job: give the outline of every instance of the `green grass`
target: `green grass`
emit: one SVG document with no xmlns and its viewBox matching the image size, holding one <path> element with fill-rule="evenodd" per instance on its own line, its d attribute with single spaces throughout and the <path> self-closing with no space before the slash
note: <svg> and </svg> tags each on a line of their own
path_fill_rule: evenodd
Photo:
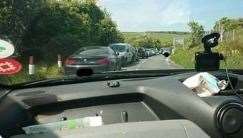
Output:
<svg viewBox="0 0 243 138">
<path fill-rule="evenodd" d="M 22 70 L 22 71 L 17 74 L 9 76 L 1 76 L 0 79 L 1 84 L 10 85 L 14 84 L 18 84 L 28 82 L 40 80 L 44 79 L 53 78 L 59 78 L 63 77 L 63 69 L 60 69 L 56 66 L 58 65 L 54 65 L 47 67 L 44 65 L 38 65 L 34 68 L 36 68 L 36 73 L 33 75 L 29 75 L 28 72 L 28 66 L 24 66 Z"/>
<path fill-rule="evenodd" d="M 199 51 L 203 51 L 202 48 L 196 47 L 197 48 L 186 49 L 180 48 L 176 48 L 175 52 L 174 53 L 171 57 L 171 61 L 172 60 L 177 64 L 182 66 L 187 69 L 191 69 L 194 68 L 195 58 L 195 52 Z M 243 69 L 243 57 L 242 53 L 237 50 L 227 49 L 227 53 L 225 50 L 222 45 L 222 48 L 217 49 L 216 51 L 218 51 L 221 53 L 223 53 L 226 59 L 227 65 L 228 68 L 233 69 Z M 223 69 L 226 67 L 225 62 L 221 61 L 221 68 Z M 222 49 L 224 50 L 221 50 Z"/>
<path fill-rule="evenodd" d="M 239 30 L 238 31 L 234 41 L 229 39 L 224 41 L 225 42 L 220 43 L 218 47 L 213 50 L 223 54 L 225 56 L 227 64 L 227 67 L 231 69 L 243 69 L 243 54 L 242 56 L 243 50 L 243 29 Z M 203 47 L 202 46 L 198 46 L 190 49 L 188 48 L 183 49 L 182 47 L 177 47 L 174 53 L 171 57 L 171 58 L 175 63 L 180 65 L 184 67 L 185 68 L 194 68 L 194 64 L 195 52 L 199 51 L 203 51 Z M 225 68 L 226 66 L 224 62 L 222 60 L 221 64 L 221 68 Z"/>
<path fill-rule="evenodd" d="M 174 54 L 170 57 L 172 61 L 173 61 L 177 64 L 182 66 L 183 67 L 187 69 L 190 69 L 194 68 L 195 51 L 196 52 L 201 50 L 200 47 L 189 49 L 187 48 L 177 47 L 174 52 Z"/>
</svg>

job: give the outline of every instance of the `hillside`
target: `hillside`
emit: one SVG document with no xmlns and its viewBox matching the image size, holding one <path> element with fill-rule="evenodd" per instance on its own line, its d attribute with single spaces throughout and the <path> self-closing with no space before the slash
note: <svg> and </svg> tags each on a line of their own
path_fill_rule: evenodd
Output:
<svg viewBox="0 0 243 138">
<path fill-rule="evenodd" d="M 146 35 L 147 36 L 160 41 L 162 45 L 172 45 L 174 37 L 176 39 L 181 39 L 186 38 L 189 34 L 190 33 L 182 32 L 123 32 L 123 34 L 125 38 L 125 42 L 129 43 L 133 43 L 133 42 L 135 39 Z"/>
</svg>

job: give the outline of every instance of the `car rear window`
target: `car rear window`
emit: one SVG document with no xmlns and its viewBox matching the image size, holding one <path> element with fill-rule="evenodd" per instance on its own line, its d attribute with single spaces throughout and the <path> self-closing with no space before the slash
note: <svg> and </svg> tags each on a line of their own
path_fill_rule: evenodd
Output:
<svg viewBox="0 0 243 138">
<path fill-rule="evenodd" d="M 116 52 L 124 52 L 126 48 L 126 46 L 124 45 L 111 45 L 113 46 L 109 46 Z"/>
<path fill-rule="evenodd" d="M 109 52 L 108 48 L 102 48 L 104 47 L 100 48 L 83 48 L 76 53 L 74 54 L 77 55 L 83 56 L 86 55 L 95 55 L 93 56 L 102 55 L 108 55 L 109 53 Z"/>
</svg>

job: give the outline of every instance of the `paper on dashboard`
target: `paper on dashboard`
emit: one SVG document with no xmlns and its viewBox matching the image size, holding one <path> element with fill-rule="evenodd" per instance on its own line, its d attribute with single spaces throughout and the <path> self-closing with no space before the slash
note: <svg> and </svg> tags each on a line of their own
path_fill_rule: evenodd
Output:
<svg viewBox="0 0 243 138">
<path fill-rule="evenodd" d="M 191 89 L 195 92 L 201 97 L 205 97 L 214 95 L 218 93 L 222 90 L 226 89 L 226 88 L 228 85 L 227 81 L 223 80 L 220 80 L 214 76 L 206 72 L 202 72 L 204 73 L 199 73 L 187 79 L 183 82 L 184 85 Z"/>
</svg>

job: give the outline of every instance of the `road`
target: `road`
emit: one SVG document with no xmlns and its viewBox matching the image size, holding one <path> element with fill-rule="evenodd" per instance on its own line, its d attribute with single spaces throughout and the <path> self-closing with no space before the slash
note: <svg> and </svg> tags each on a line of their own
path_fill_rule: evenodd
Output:
<svg viewBox="0 0 243 138">
<path fill-rule="evenodd" d="M 126 71 L 133 70 L 153 70 L 170 69 L 181 69 L 182 67 L 173 63 L 168 59 L 170 58 L 166 58 L 162 55 L 157 55 L 152 57 L 151 57 L 147 59 L 142 59 L 138 62 L 123 68 L 123 70 L 128 70 Z"/>
</svg>

